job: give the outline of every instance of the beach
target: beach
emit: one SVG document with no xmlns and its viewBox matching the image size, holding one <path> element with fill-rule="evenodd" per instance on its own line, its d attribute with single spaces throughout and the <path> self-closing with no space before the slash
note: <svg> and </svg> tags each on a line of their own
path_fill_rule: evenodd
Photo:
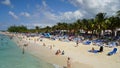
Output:
<svg viewBox="0 0 120 68">
<path fill-rule="evenodd" d="M 91 53 L 87 51 L 90 50 L 93 46 L 95 49 L 99 49 L 99 47 L 94 45 L 84 45 L 81 43 L 79 43 L 77 47 L 75 47 L 76 43 L 74 42 L 65 42 L 57 40 L 53 40 L 45 38 L 42 38 L 42 41 L 36 40 L 35 39 L 39 37 L 34 37 L 28 38 L 24 36 L 24 39 L 22 35 L 18 34 L 19 35 L 14 35 L 13 40 L 17 43 L 20 48 L 22 48 L 24 44 L 28 44 L 29 45 L 23 48 L 25 48 L 25 52 L 28 52 L 34 56 L 43 60 L 51 64 L 60 66 L 62 68 L 62 67 L 66 67 L 67 63 L 67 57 L 70 57 L 71 59 L 71 64 L 72 68 L 102 68 L 100 67 L 105 68 L 119 68 L 120 66 L 120 53 L 119 51 L 120 49 L 118 45 L 117 49 L 118 49 L 117 53 L 111 56 L 107 56 L 107 53 L 113 50 L 113 48 L 104 47 L 104 51 L 101 53 Z M 65 54 L 63 55 L 55 55 L 56 50 L 57 50 L 60 49 L 61 51 L 64 50 Z M 43 44 L 44 42 L 46 46 L 43 46 Z M 22 40 L 19 39 L 22 38 Z M 52 46 L 52 48 L 49 47 Z"/>
<path fill-rule="evenodd" d="M 0 68 L 120 68 L 120 0 L 0 0 L 0 11 L 1 9 L 0 16 Z"/>
</svg>

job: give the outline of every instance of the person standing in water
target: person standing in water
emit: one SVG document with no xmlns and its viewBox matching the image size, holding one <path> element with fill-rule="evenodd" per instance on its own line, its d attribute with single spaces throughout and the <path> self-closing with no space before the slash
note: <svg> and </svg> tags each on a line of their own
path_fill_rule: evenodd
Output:
<svg viewBox="0 0 120 68">
<path fill-rule="evenodd" d="M 23 47 L 22 55 L 23 54 L 25 53 L 25 47 L 29 45 L 28 44 L 24 44 Z"/>
<path fill-rule="evenodd" d="M 23 49 L 22 54 L 26 53 L 23 51 L 25 51 L 23 46 Z"/>
<path fill-rule="evenodd" d="M 70 57 L 68 57 L 67 62 L 67 68 L 71 68 L 71 62 Z"/>
</svg>

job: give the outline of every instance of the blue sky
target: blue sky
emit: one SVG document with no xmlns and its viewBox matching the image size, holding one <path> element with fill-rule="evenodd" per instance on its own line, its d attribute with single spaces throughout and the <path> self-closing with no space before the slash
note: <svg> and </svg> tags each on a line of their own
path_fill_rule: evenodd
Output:
<svg viewBox="0 0 120 68">
<path fill-rule="evenodd" d="M 120 11 L 120 0 L 0 0 L 0 30 L 3 30 L 8 28 L 9 26 L 14 25 L 24 25 L 28 27 L 29 28 L 34 28 L 36 26 L 44 27 L 45 26 L 50 26 L 54 25 L 59 22 L 66 22 L 70 23 L 73 22 L 78 19 L 89 18 L 93 18 L 97 13 L 102 12 L 106 12 L 108 16 L 115 15 L 115 11 L 116 13 L 119 9 Z"/>
</svg>

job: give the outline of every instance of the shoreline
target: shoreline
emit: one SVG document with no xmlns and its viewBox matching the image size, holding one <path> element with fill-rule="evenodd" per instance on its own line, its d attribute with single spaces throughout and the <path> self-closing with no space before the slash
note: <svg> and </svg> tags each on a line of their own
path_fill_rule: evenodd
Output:
<svg viewBox="0 0 120 68">
<path fill-rule="evenodd" d="M 67 56 L 65 55 L 55 55 L 55 50 L 57 49 L 53 49 L 51 50 L 47 47 L 42 46 L 42 44 L 39 44 L 37 41 L 34 45 L 33 39 L 32 41 L 25 40 L 25 39 L 20 42 L 20 39 L 19 41 L 18 38 L 18 37 L 13 38 L 15 39 L 14 41 L 21 47 L 21 45 L 24 45 L 21 43 L 28 43 L 28 46 L 24 49 L 31 54 L 39 59 L 41 59 L 48 63 L 52 64 L 54 66 L 61 68 L 66 68 L 67 62 L 66 63 L 67 59 Z M 93 67 L 87 64 L 82 63 L 75 61 L 73 61 L 72 64 L 72 68 L 76 68 L 80 67 L 87 68 L 93 68 Z M 15 38 L 17 38 L 16 40 Z M 43 52 L 40 52 L 41 51 Z"/>
<path fill-rule="evenodd" d="M 26 51 L 38 58 L 39 58 L 51 64 L 55 64 L 61 67 L 65 66 L 67 65 L 66 60 L 67 62 L 67 57 L 70 57 L 72 62 L 72 68 L 101 68 L 102 65 L 102 68 L 116 68 L 120 67 L 120 62 L 119 58 L 120 60 L 119 53 L 120 55 L 119 49 L 120 51 L 119 45 L 118 48 L 117 46 L 118 50 L 116 54 L 111 56 L 107 56 L 106 54 L 114 48 L 112 48 L 104 47 L 104 52 L 100 53 L 91 53 L 87 51 L 90 50 L 93 46 L 95 49 L 99 49 L 99 47 L 97 46 L 91 45 L 87 45 L 79 44 L 79 46 L 77 47 L 75 47 L 75 42 L 64 42 L 56 40 L 52 40 L 44 38 L 42 42 L 40 41 L 36 41 L 35 43 L 34 39 L 36 38 L 31 38 L 31 40 L 28 40 L 30 39 L 25 37 L 20 43 L 19 41 L 20 46 L 24 44 L 25 43 L 29 44 L 28 45 L 26 48 Z M 65 51 L 65 55 L 55 55 L 56 50 L 59 50 L 57 49 L 63 50 Z M 51 45 L 55 45 L 54 46 L 51 50 L 50 47 Z M 47 44 L 45 45 L 47 46 L 43 46 L 43 43 Z M 18 34 L 17 36 L 14 37 L 18 38 Z M 19 40 L 20 42 L 20 39 Z"/>
</svg>

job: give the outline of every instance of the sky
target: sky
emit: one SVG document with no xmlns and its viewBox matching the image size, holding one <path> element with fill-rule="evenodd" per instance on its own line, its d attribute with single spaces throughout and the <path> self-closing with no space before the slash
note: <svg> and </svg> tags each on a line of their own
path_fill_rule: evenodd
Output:
<svg viewBox="0 0 120 68">
<path fill-rule="evenodd" d="M 9 26 L 14 25 L 24 25 L 28 27 L 29 28 L 34 28 L 36 26 L 44 27 L 47 26 L 52 26 L 59 22 L 64 22 L 71 23 L 77 20 L 77 19 L 90 18 L 94 18 L 97 13 L 102 12 L 107 13 L 108 16 L 116 15 L 115 14 L 119 9 L 120 11 L 120 0 L 0 0 L 0 30 L 6 30 Z"/>
</svg>

